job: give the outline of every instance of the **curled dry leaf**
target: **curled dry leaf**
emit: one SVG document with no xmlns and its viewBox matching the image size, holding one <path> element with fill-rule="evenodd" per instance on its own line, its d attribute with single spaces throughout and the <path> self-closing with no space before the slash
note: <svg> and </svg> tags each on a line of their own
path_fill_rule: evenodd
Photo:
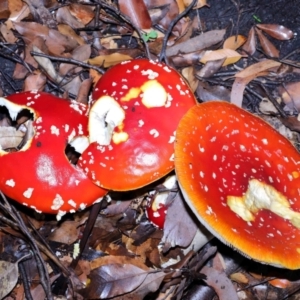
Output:
<svg viewBox="0 0 300 300">
<path fill-rule="evenodd" d="M 210 6 L 208 5 L 206 0 L 198 0 L 194 7 L 193 8 L 193 9 L 197 9 L 202 7 L 205 6 Z M 192 2 L 192 0 L 182 0 L 184 5 L 184 8 L 188 7 Z M 182 1 L 179 1 L 181 0 L 177 1 L 177 3 Z"/>
<path fill-rule="evenodd" d="M 24 91 L 33 91 L 31 90 L 43 91 L 47 80 L 46 76 L 38 70 L 36 70 L 28 76 L 26 78 L 24 84 Z"/>
<path fill-rule="evenodd" d="M 150 28 L 152 24 L 151 19 L 144 1 L 126 0 L 119 0 L 118 2 L 120 11 L 125 15 L 129 17 L 133 24 L 135 24 L 138 28 L 143 29 L 148 29 Z"/>
<path fill-rule="evenodd" d="M 289 29 L 284 26 L 276 24 L 256 24 L 256 27 L 260 29 L 272 37 L 279 40 L 289 40 L 293 38 L 294 37 L 294 33 Z"/>
<path fill-rule="evenodd" d="M 198 76 L 204 78 L 208 78 L 212 76 L 220 70 L 220 69 L 223 65 L 226 59 L 226 57 L 223 58 L 218 60 L 208 61 L 197 73 Z"/>
<path fill-rule="evenodd" d="M 79 237 L 80 231 L 79 222 L 75 221 L 64 221 L 64 222 L 60 224 L 60 226 L 55 228 L 51 233 L 49 236 L 49 240 L 65 244 L 70 245 L 77 241 Z"/>
<path fill-rule="evenodd" d="M 251 27 L 250 31 L 249 31 L 247 40 L 245 44 L 243 45 L 242 50 L 244 50 L 247 54 L 252 55 L 255 53 L 256 49 L 256 43 L 255 28 L 253 27 Z"/>
<path fill-rule="evenodd" d="M 183 68 L 181 72 L 183 76 L 187 81 L 192 91 L 193 91 L 194 93 L 197 88 L 199 82 L 195 77 L 194 70 L 193 66 L 188 66 L 190 67 Z"/>
<path fill-rule="evenodd" d="M 142 287 L 145 291 L 145 295 L 150 292 L 155 292 L 159 287 L 165 275 L 163 272 L 151 270 L 146 271 L 130 264 L 111 264 L 107 265 L 104 265 L 91 271 L 90 276 L 90 283 L 87 288 L 82 291 L 82 294 L 89 299 L 105 299 L 125 294 Z M 147 279 L 150 274 L 151 276 Z"/>
<path fill-rule="evenodd" d="M 275 287 L 282 289 L 289 288 L 287 287 L 291 286 L 291 282 L 290 281 L 286 279 L 277 278 L 269 281 L 268 280 L 269 284 L 270 284 Z"/>
<path fill-rule="evenodd" d="M 205 266 L 205 267 L 201 269 L 201 273 L 205 274 L 208 278 L 204 281 L 215 290 L 220 300 L 226 300 L 230 299 L 233 300 L 237 300 L 239 299 L 237 295 L 237 293 L 233 285 L 233 284 L 226 275 L 225 272 L 221 272 L 209 267 Z"/>
<path fill-rule="evenodd" d="M 94 11 L 91 6 L 74 3 L 71 3 L 69 7 L 70 13 L 78 20 L 85 25 L 89 23 L 93 19 L 95 15 Z"/>
<path fill-rule="evenodd" d="M 293 82 L 291 83 L 285 84 L 284 87 L 280 87 L 279 91 L 284 102 L 289 108 L 296 108 L 299 112 L 300 110 L 300 82 Z"/>
<path fill-rule="evenodd" d="M 227 65 L 236 63 L 236 62 L 243 56 L 234 50 L 228 49 L 217 49 L 219 50 L 214 50 L 212 51 L 208 50 L 202 57 L 200 61 L 200 62 L 204 64 L 208 62 L 209 61 L 219 60 L 225 58 L 226 58 L 223 64 L 223 66 L 227 66 Z"/>
<path fill-rule="evenodd" d="M 213 30 L 204 33 L 200 35 L 194 37 L 188 40 L 181 43 L 178 43 L 173 46 L 167 48 L 165 53 L 169 56 L 177 55 L 179 53 L 188 53 L 197 51 L 202 50 L 218 43 L 221 42 L 224 36 L 226 31 L 224 30 Z"/>
<path fill-rule="evenodd" d="M 4 297 L 12 291 L 18 280 L 18 263 L 13 263 L 6 261 L 0 261 L 0 299 L 4 299 Z"/>
<path fill-rule="evenodd" d="M 264 60 L 255 64 L 254 64 L 239 72 L 235 75 L 236 78 L 233 84 L 231 94 L 231 103 L 235 104 L 240 107 L 242 106 L 243 94 L 245 88 L 248 83 L 255 78 L 259 76 L 267 75 L 268 74 L 267 70 L 274 68 L 278 68 L 281 64 L 281 63 L 271 60 Z"/>
<path fill-rule="evenodd" d="M 88 63 L 92 65 L 101 66 L 105 68 L 115 65 L 123 61 L 131 60 L 132 58 L 131 56 L 124 54 L 116 52 L 111 54 L 105 55 L 100 55 L 95 57 L 88 60 Z"/>
<path fill-rule="evenodd" d="M 256 28 L 255 30 L 259 39 L 259 41 L 263 50 L 267 56 L 277 58 L 279 57 L 279 50 L 275 47 L 273 43 L 271 43 L 268 39 L 262 32 L 262 31 Z"/>
<path fill-rule="evenodd" d="M 234 35 L 236 36 L 231 36 L 225 40 L 223 45 L 223 49 L 230 49 L 235 50 L 242 46 L 246 41 L 246 37 L 241 35 Z"/>
<path fill-rule="evenodd" d="M 0 149 L 6 149 L 13 148 L 17 148 L 20 143 L 21 143 L 23 138 L 25 134 L 24 132 L 20 131 L 13 127 L 6 127 L 0 126 Z"/>
</svg>

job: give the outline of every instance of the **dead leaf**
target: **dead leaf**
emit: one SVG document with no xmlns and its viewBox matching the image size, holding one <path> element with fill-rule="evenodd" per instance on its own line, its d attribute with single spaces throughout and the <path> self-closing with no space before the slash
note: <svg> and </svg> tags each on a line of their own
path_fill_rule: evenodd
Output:
<svg viewBox="0 0 300 300">
<path fill-rule="evenodd" d="M 273 43 L 269 42 L 271 41 L 267 39 L 262 32 L 262 31 L 256 28 L 255 30 L 259 39 L 261 46 L 266 55 L 270 56 L 268 57 L 273 57 L 278 58 L 279 56 L 279 50 L 275 47 Z"/>
<path fill-rule="evenodd" d="M 6 149 L 13 148 L 17 148 L 20 143 L 21 143 L 23 138 L 25 134 L 24 132 L 20 131 L 13 127 L 6 127 L 0 126 L 0 149 Z"/>
<path fill-rule="evenodd" d="M 144 290 L 148 286 L 147 293 L 151 292 L 155 292 L 158 288 L 165 275 L 162 271 L 156 271 L 149 269 L 149 271 L 146 271 L 137 267 L 133 265 L 127 264 L 110 264 L 108 265 L 104 265 L 98 268 L 92 270 L 89 276 L 90 278 L 90 283 L 88 287 L 82 291 L 85 297 L 92 299 L 104 299 L 121 295 L 131 292 L 134 290 L 143 286 Z M 153 275 L 146 279 L 151 273 Z"/>
<path fill-rule="evenodd" d="M 228 49 L 235 50 L 242 46 L 246 41 L 246 37 L 241 35 L 234 35 L 236 36 L 231 36 L 225 40 L 223 45 L 223 49 Z"/>
<path fill-rule="evenodd" d="M 2 299 L 13 290 L 13 289 L 17 283 L 18 279 L 18 262 L 14 263 L 13 263 L 6 261 L 0 261 L 0 299 Z"/>
<path fill-rule="evenodd" d="M 289 29 L 284 26 L 276 24 L 256 24 L 256 28 L 257 27 L 272 37 L 279 40 L 289 40 L 293 38 L 294 37 L 294 33 Z"/>
<path fill-rule="evenodd" d="M 230 279 L 238 283 L 241 283 L 246 284 L 250 281 L 248 279 L 243 273 L 239 272 L 238 273 L 234 273 L 230 275 Z"/>
<path fill-rule="evenodd" d="M 209 50 L 205 52 L 200 61 L 200 62 L 204 64 L 208 62 L 208 61 L 212 61 L 219 60 L 225 58 L 225 60 L 223 64 L 223 66 L 227 66 L 227 65 L 236 63 L 236 62 L 243 56 L 234 50 L 228 49 L 219 49 L 217 50 L 212 50 L 214 51 Z"/>
<path fill-rule="evenodd" d="M 12 44 L 16 42 L 17 39 L 14 34 L 12 30 L 10 29 L 8 29 L 7 25 L 5 23 L 1 23 L 0 26 L 0 30 L 1 34 L 5 40 L 7 42 Z M 1 6 L 1 2 L 0 4 Z"/>
<path fill-rule="evenodd" d="M 24 84 L 24 91 L 30 91 L 34 90 L 39 91 L 43 91 L 46 84 L 47 79 L 45 75 L 38 70 L 26 77 Z"/>
<path fill-rule="evenodd" d="M 60 7 L 57 11 L 56 16 L 57 22 L 68 25 L 72 28 L 81 28 L 85 25 L 71 14 L 69 7 L 65 6 L 66 7 Z"/>
<path fill-rule="evenodd" d="M 284 85 L 284 87 L 280 87 L 279 91 L 284 102 L 289 108 L 296 108 L 299 112 L 300 110 L 300 82 L 292 82 L 294 83 L 289 83 Z"/>
<path fill-rule="evenodd" d="M 9 0 L 2 0 L 0 3 L 0 18 L 2 19 L 6 19 L 8 18 L 10 14 L 9 7 Z"/>
<path fill-rule="evenodd" d="M 167 48 L 166 51 L 167 56 L 173 56 L 178 54 L 179 53 L 189 53 L 205 49 L 222 41 L 226 31 L 224 30 L 213 30 L 204 33 L 200 35 L 194 37 L 188 40 L 181 43 L 176 44 L 173 46 Z"/>
<path fill-rule="evenodd" d="M 92 6 L 84 5 L 75 3 L 71 3 L 69 7 L 70 13 L 78 20 L 83 24 L 86 25 L 91 22 L 95 15 L 95 14 L 94 10 Z"/>
<path fill-rule="evenodd" d="M 175 247 L 177 246 L 182 247 L 186 247 L 190 245 L 192 241 L 196 234 L 198 226 L 195 222 L 190 213 L 180 193 L 175 196 L 173 195 L 169 195 L 175 198 L 168 208 L 168 212 L 166 216 L 164 227 L 164 234 L 161 241 L 165 244 L 162 252 L 167 252 L 171 247 Z"/>
<path fill-rule="evenodd" d="M 81 45 L 85 44 L 85 42 L 83 38 L 77 34 L 76 33 L 69 25 L 65 24 L 59 24 L 58 26 L 58 30 L 61 34 L 72 37 L 79 45 Z"/>
<path fill-rule="evenodd" d="M 250 31 L 249 31 L 247 40 L 245 44 L 243 45 L 242 50 L 244 50 L 247 54 L 252 55 L 256 52 L 256 43 L 255 28 L 253 27 L 251 27 Z"/>
<path fill-rule="evenodd" d="M 289 117 L 281 118 L 280 117 L 281 122 L 288 128 L 293 131 L 300 132 L 300 119 L 299 121 L 298 117 L 292 116 L 287 116 Z"/>
<path fill-rule="evenodd" d="M 60 224 L 60 226 L 54 229 L 49 236 L 49 240 L 62 243 L 65 244 L 70 245 L 77 241 L 79 239 L 79 235 L 80 231 L 79 223 L 75 221 L 64 221 L 64 222 Z"/>
<path fill-rule="evenodd" d="M 216 60 L 208 61 L 197 73 L 198 76 L 202 78 L 208 78 L 212 76 L 218 72 L 223 65 L 226 59 L 226 57 L 223 58 L 218 60 Z"/>
<path fill-rule="evenodd" d="M 105 68 L 107 68 L 123 61 L 130 60 L 133 58 L 128 55 L 116 52 L 115 53 L 104 55 L 97 56 L 88 60 L 87 62 L 92 65 L 101 66 L 102 66 Z"/>
<path fill-rule="evenodd" d="M 204 281 L 215 290 L 220 300 L 237 300 L 239 299 L 237 295 L 236 289 L 234 288 L 233 284 L 226 275 L 225 272 L 218 271 L 213 268 L 205 266 L 201 269 L 201 273 L 205 274 L 207 277 Z"/>
<path fill-rule="evenodd" d="M 194 7 L 193 8 L 193 9 L 197 9 L 202 7 L 207 6 L 209 7 L 209 5 L 208 5 L 206 0 L 198 0 Z M 185 8 L 186 7 L 187 7 L 191 4 L 193 0 L 183 0 Z"/>
<path fill-rule="evenodd" d="M 194 69 L 192 66 L 190 66 L 183 69 L 182 69 L 181 73 L 183 76 L 187 81 L 189 85 L 189 86 L 193 92 L 195 92 L 197 88 L 199 81 L 195 78 Z"/>
<path fill-rule="evenodd" d="M 119 0 L 118 2 L 120 11 L 125 15 L 129 17 L 129 18 L 132 22 L 136 26 L 141 29 L 147 29 L 151 28 L 152 24 L 151 19 L 146 6 L 144 2 L 143 1 L 129 0 Z"/>
<path fill-rule="evenodd" d="M 282 63 L 272 60 L 267 59 L 251 65 L 246 68 L 243 70 L 237 73 L 236 73 L 235 77 L 244 78 L 254 75 L 258 76 L 261 72 L 269 70 L 275 68 L 279 67 L 281 64 Z"/>
<path fill-rule="evenodd" d="M 221 100 L 230 101 L 230 90 L 227 88 L 223 86 L 219 85 L 211 85 L 206 82 L 200 80 L 196 92 L 199 98 L 200 99 L 204 102 L 214 100 Z"/>
<path fill-rule="evenodd" d="M 268 281 L 268 283 L 275 287 L 282 289 L 285 289 L 289 287 L 292 283 L 288 280 L 287 279 L 275 278 L 275 279 Z"/>
</svg>

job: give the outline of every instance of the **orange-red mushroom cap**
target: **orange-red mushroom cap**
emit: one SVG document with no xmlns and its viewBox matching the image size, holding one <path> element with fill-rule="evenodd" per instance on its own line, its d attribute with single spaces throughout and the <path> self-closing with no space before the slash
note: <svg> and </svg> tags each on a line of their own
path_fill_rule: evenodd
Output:
<svg viewBox="0 0 300 300">
<path fill-rule="evenodd" d="M 300 266 L 300 155 L 291 143 L 261 119 L 234 105 L 225 102 L 211 101 L 191 108 L 180 122 L 176 133 L 175 152 L 175 170 L 184 196 L 198 218 L 214 235 L 227 244 L 232 246 L 254 260 L 280 267 L 296 269 Z"/>
<path fill-rule="evenodd" d="M 162 177 L 174 169 L 174 148 L 175 132 L 178 122 L 187 110 L 196 104 L 194 96 L 186 83 L 176 71 L 164 64 L 144 59 L 137 59 L 118 64 L 107 71 L 98 82 L 93 93 L 93 100 L 89 115 L 89 131 L 91 144 L 83 153 L 78 163 L 95 183 L 107 189 L 122 191 L 136 189 L 146 185 Z"/>
<path fill-rule="evenodd" d="M 33 115 L 33 123 L 34 135 L 19 152 L 7 153 L 1 149 L 0 154 L 1 175 L 0 180 L 0 189 L 9 197 L 39 212 L 57 214 L 58 219 L 67 212 L 73 212 L 86 207 L 101 199 L 107 192 L 94 184 L 80 168 L 71 164 L 65 154 L 65 148 L 75 137 L 87 134 L 87 124 L 88 120 L 86 115 L 87 107 L 81 104 L 61 99 L 46 93 L 36 92 L 27 92 L 12 95 L 6 98 L 0 98 L 0 105 L 6 106 L 13 120 L 22 109 L 28 109 Z"/>
</svg>

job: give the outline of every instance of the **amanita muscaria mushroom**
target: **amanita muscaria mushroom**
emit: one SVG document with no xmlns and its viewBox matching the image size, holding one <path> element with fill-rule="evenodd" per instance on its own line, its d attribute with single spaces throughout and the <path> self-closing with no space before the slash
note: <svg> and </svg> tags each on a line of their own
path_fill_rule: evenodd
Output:
<svg viewBox="0 0 300 300">
<path fill-rule="evenodd" d="M 162 177 L 174 169 L 174 148 L 175 132 L 178 122 L 187 110 L 196 104 L 194 96 L 181 76 L 173 69 L 161 63 L 142 59 L 136 59 L 118 64 L 107 71 L 98 82 L 93 93 L 93 100 L 89 115 L 89 133 L 90 145 L 83 153 L 78 163 L 95 183 L 106 189 L 122 191 L 127 190 L 137 189 Z"/>
<path fill-rule="evenodd" d="M 175 148 L 175 168 L 181 188 L 186 200 L 200 221 L 219 239 L 237 249 L 247 256 L 258 261 L 280 267 L 295 269 L 300 267 L 300 155 L 290 142 L 261 119 L 234 105 L 224 102 L 212 101 L 191 108 L 181 121 L 177 129 Z"/>
<path fill-rule="evenodd" d="M 40 212 L 57 214 L 58 219 L 67 212 L 73 212 L 99 201 L 107 192 L 95 185 L 80 168 L 71 164 L 65 154 L 65 149 L 68 143 L 72 143 L 75 137 L 87 134 L 87 126 L 88 120 L 86 115 L 87 107 L 81 104 L 61 99 L 49 94 L 37 92 L 24 92 L 26 93 L 14 94 L 6 98 L 0 98 L 0 106 L 6 107 L 12 120 L 15 121 L 19 113 L 25 110 L 33 116 L 33 136 L 28 140 L 20 151 L 14 152 L 7 152 L 0 149 L 0 163 L 1 167 L 0 188 L 4 194 L 15 200 Z"/>
</svg>

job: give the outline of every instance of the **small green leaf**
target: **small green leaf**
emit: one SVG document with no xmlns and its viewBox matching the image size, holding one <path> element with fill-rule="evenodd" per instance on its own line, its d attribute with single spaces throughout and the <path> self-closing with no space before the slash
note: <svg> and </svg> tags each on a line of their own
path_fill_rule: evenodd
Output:
<svg viewBox="0 0 300 300">
<path fill-rule="evenodd" d="M 147 42 L 152 39 L 156 39 L 158 36 L 157 32 L 154 30 L 152 30 L 148 33 L 143 34 L 143 37 L 146 42 Z"/>
</svg>

